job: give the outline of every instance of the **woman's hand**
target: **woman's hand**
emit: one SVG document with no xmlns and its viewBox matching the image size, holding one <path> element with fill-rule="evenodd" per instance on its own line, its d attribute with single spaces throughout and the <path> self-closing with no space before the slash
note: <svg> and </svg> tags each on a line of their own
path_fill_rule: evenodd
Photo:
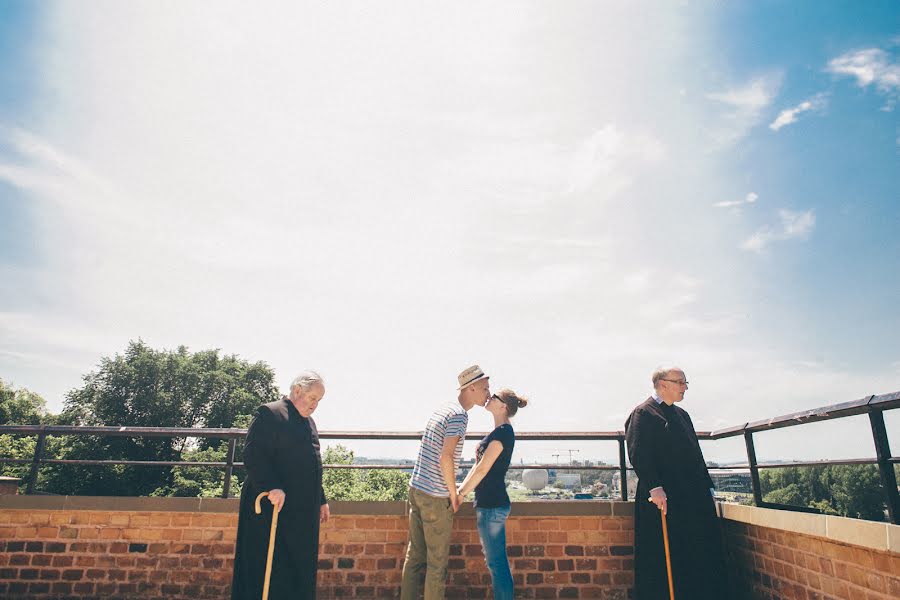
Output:
<svg viewBox="0 0 900 600">
<path fill-rule="evenodd" d="M 320 523 L 324 523 L 328 521 L 330 517 L 330 511 L 328 503 L 321 505 L 320 510 Z"/>
</svg>

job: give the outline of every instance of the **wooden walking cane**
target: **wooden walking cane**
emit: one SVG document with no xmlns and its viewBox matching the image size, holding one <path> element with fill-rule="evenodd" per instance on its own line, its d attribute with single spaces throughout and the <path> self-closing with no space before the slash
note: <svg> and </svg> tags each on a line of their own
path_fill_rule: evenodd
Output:
<svg viewBox="0 0 900 600">
<path fill-rule="evenodd" d="M 270 535 L 263 589 L 262 600 L 268 600 L 270 580 L 275 544 L 275 539 L 279 509 L 273 507 L 272 524 L 271 523 Z M 262 514 L 261 503 L 262 498 L 268 496 L 270 492 L 262 492 L 257 497 L 255 501 L 255 510 L 256 514 Z"/>
<path fill-rule="evenodd" d="M 659 508 L 661 517 L 664 546 L 669 590 L 669 596 L 670 600 L 675 600 L 673 582 L 669 544 L 667 530 L 667 525 L 666 516 L 661 507 Z M 649 499 L 652 503 L 652 499 Z"/>
</svg>

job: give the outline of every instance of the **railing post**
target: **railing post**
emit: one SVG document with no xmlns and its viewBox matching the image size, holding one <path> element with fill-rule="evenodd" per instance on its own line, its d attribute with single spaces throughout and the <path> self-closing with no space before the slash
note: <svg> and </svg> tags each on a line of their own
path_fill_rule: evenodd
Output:
<svg viewBox="0 0 900 600">
<path fill-rule="evenodd" d="M 751 478 L 752 488 L 754 500 L 754 504 L 759 507 L 763 506 L 759 473 L 752 431 L 744 431 L 744 436 Z"/>
<path fill-rule="evenodd" d="M 26 494 L 32 494 L 35 488 L 39 472 L 39 467 L 45 446 L 46 438 L 46 433 L 43 427 L 42 427 L 38 435 L 34 454 L 28 479 L 26 490 Z"/>
<path fill-rule="evenodd" d="M 625 441 L 623 437 L 619 437 L 617 441 L 619 446 L 619 461 L 621 486 L 621 497 L 622 501 L 628 501 L 627 478 L 627 470 L 625 448 Z"/>
<path fill-rule="evenodd" d="M 879 469 L 890 521 L 894 524 L 900 524 L 900 497 L 898 493 L 896 476 L 893 465 L 890 461 L 891 452 L 883 416 L 883 410 L 876 409 L 870 411 L 869 415 L 875 447 L 877 462 Z"/>
<path fill-rule="evenodd" d="M 233 470 L 236 442 L 236 437 L 230 437 L 228 443 L 228 448 L 227 453 L 222 498 L 228 498 L 230 494 L 231 480 Z"/>
</svg>

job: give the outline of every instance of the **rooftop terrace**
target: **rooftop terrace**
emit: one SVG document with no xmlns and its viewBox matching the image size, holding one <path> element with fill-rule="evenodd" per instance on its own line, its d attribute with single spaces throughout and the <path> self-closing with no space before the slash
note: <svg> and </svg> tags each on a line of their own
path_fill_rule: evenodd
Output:
<svg viewBox="0 0 900 600">
<path fill-rule="evenodd" d="M 37 436 L 33 458 L 4 461 L 31 464 L 24 495 L 0 495 L 0 597 L 8 600 L 66 598 L 74 600 L 126 598 L 184 600 L 228 598 L 239 500 L 228 497 L 232 471 L 243 466 L 235 460 L 235 446 L 246 430 L 178 430 L 161 428 L 1 426 L 0 433 Z M 900 507 L 894 466 L 900 459 L 892 455 L 882 413 L 900 406 L 900 391 L 702 434 L 704 440 L 743 437 L 747 452 L 746 468 L 751 475 L 755 507 L 719 502 L 719 508 L 732 585 L 722 598 L 827 600 L 842 598 L 876 600 L 900 597 Z M 621 480 L 619 501 L 567 501 L 514 503 L 508 527 L 509 553 L 519 598 L 630 599 L 633 582 L 633 502 L 627 501 L 627 463 L 622 432 L 521 433 L 521 439 L 590 439 L 618 442 L 620 463 L 590 468 L 616 471 Z M 42 464 L 149 466 L 145 461 L 64 461 L 42 456 L 47 435 L 99 435 L 121 436 L 178 436 L 222 438 L 230 441 L 226 462 L 196 464 L 225 471 L 223 498 L 177 498 L 54 496 L 33 494 Z M 876 457 L 829 461 L 838 464 L 877 464 L 888 522 L 876 522 L 791 510 L 798 508 L 764 503 L 758 471 L 785 464 L 761 464 L 756 460 L 753 437 L 757 432 L 856 415 L 869 415 Z M 406 538 L 406 507 L 404 502 L 331 502 L 333 519 L 322 528 L 319 580 L 320 598 L 397 598 Z M 490 598 L 490 582 L 478 540 L 472 507 L 466 504 L 454 522 L 448 598 Z M 322 432 L 323 439 L 416 439 L 420 432 Z M 354 468 L 358 465 L 336 465 L 332 468 Z M 796 463 L 802 467 L 823 462 Z"/>
</svg>

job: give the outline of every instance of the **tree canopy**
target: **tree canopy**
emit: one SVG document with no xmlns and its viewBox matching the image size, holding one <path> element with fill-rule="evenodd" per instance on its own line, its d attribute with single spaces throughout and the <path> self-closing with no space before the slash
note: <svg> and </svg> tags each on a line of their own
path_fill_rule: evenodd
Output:
<svg viewBox="0 0 900 600">
<path fill-rule="evenodd" d="M 24 388 L 17 389 L 0 378 L 0 425 L 33 425 L 40 424 L 47 413 L 45 400 L 39 395 Z"/>
<path fill-rule="evenodd" d="M 247 362 L 234 355 L 222 355 L 218 349 L 193 352 L 182 346 L 173 351 L 152 349 L 142 341 L 131 341 L 123 353 L 102 359 L 97 369 L 84 376 L 82 385 L 66 394 L 63 412 L 52 419 L 55 423 L 67 425 L 208 428 L 245 427 L 257 406 L 279 398 L 272 370 L 263 362 Z M 173 493 L 211 496 L 210 486 L 222 486 L 222 471 L 198 467 L 94 466 L 51 465 L 42 468 L 38 489 L 59 494 L 99 495 L 144 495 Z M 192 438 L 75 436 L 63 437 L 47 437 L 46 456 L 62 459 L 173 461 L 187 460 L 204 461 L 224 460 L 224 446 L 221 440 Z M 2 402 L 4 418 L 24 420 L 35 424 L 48 421 L 43 400 L 38 401 L 25 390 L 11 394 L 4 388 Z M 33 452 L 33 439 L 18 438 L 16 447 L 0 448 L 3 455 L 28 451 L 20 445 L 30 443 Z M 27 399 L 34 408 L 29 412 Z"/>
<path fill-rule="evenodd" d="M 764 493 L 763 500 L 772 503 L 815 508 L 824 513 L 880 521 L 885 520 L 885 506 L 880 477 L 876 465 L 824 465 L 807 467 L 790 467 L 760 470 L 760 483 Z"/>
<path fill-rule="evenodd" d="M 402 470 L 366 469 L 326 469 L 323 476 L 323 485 L 326 495 L 330 500 L 371 501 L 405 500 L 408 493 L 410 474 Z M 327 447 L 323 455 L 323 464 L 353 464 L 354 452 L 340 445 Z"/>
</svg>

